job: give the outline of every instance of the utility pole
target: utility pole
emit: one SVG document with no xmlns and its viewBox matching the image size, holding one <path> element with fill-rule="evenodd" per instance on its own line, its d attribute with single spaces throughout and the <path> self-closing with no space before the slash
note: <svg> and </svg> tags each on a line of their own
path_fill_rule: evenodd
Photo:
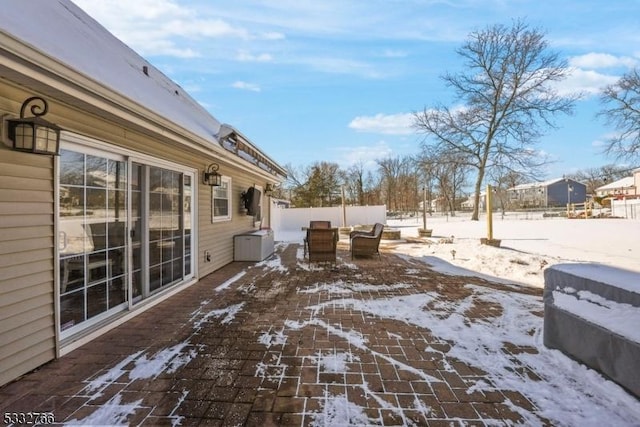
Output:
<svg viewBox="0 0 640 427">
<path fill-rule="evenodd" d="M 488 233 L 487 237 L 489 241 L 493 241 L 493 236 L 492 213 L 492 186 L 487 184 L 486 192 L 486 196 L 487 226 L 487 233 Z"/>
</svg>

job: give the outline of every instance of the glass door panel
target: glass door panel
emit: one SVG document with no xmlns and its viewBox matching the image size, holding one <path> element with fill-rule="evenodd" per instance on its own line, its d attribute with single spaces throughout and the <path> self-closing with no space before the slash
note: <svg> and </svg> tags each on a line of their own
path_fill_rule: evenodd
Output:
<svg viewBox="0 0 640 427">
<path fill-rule="evenodd" d="M 128 292 L 126 276 L 127 272 L 127 219 L 128 215 L 127 208 L 127 174 L 125 162 L 108 160 L 107 165 L 107 225 L 106 229 L 107 241 L 107 258 L 110 264 L 108 273 L 107 292 L 108 306 L 112 307 L 124 303 L 128 300 Z"/>
<path fill-rule="evenodd" d="M 126 225 L 126 162 L 67 150 L 61 150 L 60 159 L 59 221 L 60 297 L 60 330 L 64 331 L 81 325 L 88 320 L 123 305 L 127 301 L 126 288 Z"/>
<path fill-rule="evenodd" d="M 191 238 L 192 228 L 191 224 L 192 212 L 192 181 L 190 175 L 184 175 L 183 178 L 184 200 L 183 205 L 183 212 L 182 219 L 183 217 L 184 240 L 184 257 L 185 261 L 184 270 L 184 275 L 188 277 L 191 273 Z"/>
<path fill-rule="evenodd" d="M 143 188 L 144 176 L 143 165 L 136 163 L 132 163 L 131 170 L 131 220 L 130 224 L 131 246 L 131 277 L 132 293 L 133 303 L 142 299 L 144 289 L 143 285 L 142 270 L 143 261 L 142 258 L 143 253 L 142 249 L 143 231 L 142 212 L 143 214 Z"/>
<path fill-rule="evenodd" d="M 191 275 L 191 256 L 190 243 L 191 223 L 190 190 L 192 177 L 181 172 L 150 165 L 134 163 L 132 164 L 131 185 L 131 204 L 133 265 L 132 263 L 134 295 L 134 302 L 137 302 L 136 295 L 141 295 L 141 300 L 162 289 L 180 282 Z M 188 241 L 184 231 L 187 223 L 189 228 Z M 187 204 L 187 190 L 189 195 Z"/>
<path fill-rule="evenodd" d="M 181 224 L 183 192 L 180 184 L 182 173 L 156 167 L 149 166 L 149 243 L 148 247 L 149 255 L 149 288 L 151 292 L 181 280 L 183 276 L 184 253 L 181 241 L 183 237 Z"/>
</svg>

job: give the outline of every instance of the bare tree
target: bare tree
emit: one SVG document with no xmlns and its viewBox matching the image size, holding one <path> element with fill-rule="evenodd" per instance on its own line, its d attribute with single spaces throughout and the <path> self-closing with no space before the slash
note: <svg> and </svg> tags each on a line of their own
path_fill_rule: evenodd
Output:
<svg viewBox="0 0 640 427">
<path fill-rule="evenodd" d="M 281 197 L 287 198 L 295 205 L 299 205 L 300 201 L 300 195 L 304 192 L 305 184 L 308 179 L 308 170 L 301 167 L 296 167 L 290 163 L 288 163 L 283 166 L 287 174 L 287 179 L 283 184 L 281 190 Z"/>
<path fill-rule="evenodd" d="M 381 184 L 383 185 L 385 197 L 385 204 L 387 205 L 387 209 L 394 211 L 399 209 L 400 205 L 399 200 L 399 180 L 401 173 L 403 160 L 399 157 L 390 157 L 377 160 L 378 168 L 381 178 Z"/>
<path fill-rule="evenodd" d="M 431 202 L 434 195 L 434 183 L 436 180 L 436 176 L 438 172 L 438 162 L 439 162 L 437 153 L 431 150 L 423 150 L 417 160 L 419 164 L 422 186 L 426 192 L 427 204 L 427 208 L 430 214 L 432 211 Z"/>
<path fill-rule="evenodd" d="M 472 219 L 477 221 L 481 187 L 487 169 L 497 165 L 508 166 L 517 170 L 535 170 L 546 162 L 532 147 L 542 134 L 545 127 L 554 127 L 553 117 L 560 113 L 571 113 L 577 96 L 559 97 L 552 84 L 565 78 L 567 71 L 566 62 L 559 59 L 558 53 L 550 52 L 542 33 L 517 20 L 510 29 L 499 24 L 470 34 L 469 39 L 457 52 L 464 60 L 468 71 L 457 74 L 447 74 L 442 77 L 447 85 L 454 89 L 458 101 L 463 101 L 464 108 L 440 106 L 414 114 L 414 126 L 425 135 L 425 142 L 456 153 L 470 166 L 478 170 L 474 190 L 474 208 Z"/>
<path fill-rule="evenodd" d="M 360 161 L 352 165 L 346 172 L 346 179 L 345 183 L 349 197 L 356 205 L 365 205 L 365 180 L 366 172 L 364 162 Z"/>
<path fill-rule="evenodd" d="M 409 156 L 402 157 L 398 156 L 376 160 L 380 176 L 381 191 L 384 191 L 387 208 L 392 211 L 407 212 L 415 209 L 417 205 L 419 197 L 418 184 L 418 177 L 415 160 Z"/>
<path fill-rule="evenodd" d="M 587 194 L 595 194 L 596 188 L 623 178 L 630 175 L 630 172 L 634 169 L 612 164 L 580 170 L 568 176 L 570 178 L 580 182 L 586 185 Z"/>
<path fill-rule="evenodd" d="M 382 192 L 382 178 L 371 171 L 367 171 L 364 183 L 364 205 L 378 205 L 383 203 Z"/>
<path fill-rule="evenodd" d="M 605 153 L 619 160 L 630 160 L 634 161 L 640 159 L 640 71 L 636 68 L 621 77 L 619 81 L 605 88 L 601 97 L 601 101 L 604 105 L 604 109 L 598 114 L 606 119 L 607 124 L 615 126 L 616 134 L 608 140 L 605 146 Z"/>
<path fill-rule="evenodd" d="M 457 157 L 455 153 L 440 151 L 437 156 L 433 170 L 439 196 L 444 202 L 446 206 L 446 211 L 450 212 L 451 216 L 455 216 L 455 211 L 457 207 L 457 198 L 460 194 L 460 190 L 465 183 L 466 175 L 468 171 L 468 166 Z"/>
<path fill-rule="evenodd" d="M 499 203 L 503 216 L 505 213 L 506 209 L 512 207 L 509 199 L 507 190 L 521 184 L 526 183 L 525 174 L 517 172 L 505 167 L 495 167 L 488 173 L 491 181 L 495 187 L 495 196 Z"/>
</svg>

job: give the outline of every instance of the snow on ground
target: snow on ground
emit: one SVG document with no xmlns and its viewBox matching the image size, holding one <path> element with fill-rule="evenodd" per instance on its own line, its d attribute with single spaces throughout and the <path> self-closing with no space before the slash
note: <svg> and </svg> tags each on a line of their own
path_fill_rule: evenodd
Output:
<svg viewBox="0 0 640 427">
<path fill-rule="evenodd" d="M 446 270 L 447 264 L 498 278 L 542 288 L 544 284 L 543 270 L 553 264 L 564 262 L 594 262 L 640 272 L 640 221 L 620 219 L 544 219 L 540 216 L 520 216 L 507 214 L 503 220 L 500 215 L 493 215 L 493 238 L 502 240 L 500 248 L 480 244 L 480 238 L 488 236 L 486 218 L 476 221 L 469 221 L 469 214 L 460 214 L 460 217 L 427 217 L 427 228 L 433 229 L 433 237 L 429 239 L 430 245 L 417 244 L 398 250 L 402 253 L 413 256 L 433 256 L 441 259 L 438 268 Z M 417 228 L 424 224 L 421 217 L 402 220 L 388 220 L 388 226 L 400 228 L 402 237 L 418 237 Z M 441 239 L 453 236 L 453 244 L 439 243 Z M 460 269 L 453 269 L 450 273 L 461 274 Z"/>
<path fill-rule="evenodd" d="M 121 391 L 112 396 L 107 402 L 101 405 L 91 414 L 81 419 L 72 419 L 64 425 L 99 426 L 106 426 L 127 425 L 127 419 L 143 407 L 141 400 L 131 403 L 125 403 L 124 398 L 127 394 L 127 385 L 141 379 L 154 379 L 164 373 L 174 373 L 195 358 L 205 348 L 201 345 L 194 345 L 189 341 L 212 319 L 220 319 L 221 324 L 229 323 L 243 307 L 243 303 L 220 309 L 211 310 L 207 308 L 211 301 L 201 301 L 201 306 L 191 314 L 190 322 L 193 327 L 193 334 L 186 340 L 170 347 L 161 349 L 149 357 L 145 351 L 139 351 L 127 357 L 95 378 L 86 380 L 87 384 L 84 389 L 74 397 L 89 398 L 84 407 L 96 407 L 94 402 L 102 396 L 108 388 L 117 383 L 121 384 Z M 189 394 L 189 390 L 181 390 L 182 395 L 168 415 L 167 420 L 173 426 L 181 425 L 184 417 L 175 413 L 184 399 Z"/>
<path fill-rule="evenodd" d="M 317 282 L 296 291 L 302 294 L 326 292 L 330 299 L 308 307 L 309 314 L 299 319 L 288 319 L 261 334 L 257 341 L 268 349 L 287 345 L 289 332 L 308 327 L 321 328 L 329 334 L 349 343 L 349 350 L 317 353 L 308 359 L 323 372 L 337 373 L 349 371 L 349 364 L 358 361 L 358 355 L 367 353 L 429 383 L 442 381 L 387 354 L 376 351 L 358 329 L 328 322 L 322 315 L 326 310 L 343 309 L 359 311 L 380 319 L 391 319 L 429 330 L 435 338 L 451 344 L 443 362 L 458 360 L 487 372 L 468 390 L 489 393 L 494 390 L 516 390 L 536 405 L 537 411 L 531 412 L 507 400 L 512 410 L 518 412 L 527 425 L 543 425 L 541 417 L 559 425 L 598 426 L 602 425 L 637 426 L 640 419 L 640 402 L 615 384 L 556 350 L 547 349 L 542 342 L 542 302 L 539 297 L 468 284 L 471 295 L 460 301 L 450 301 L 438 292 L 416 293 L 394 297 L 359 299 L 354 296 L 375 286 L 378 291 L 411 288 L 399 276 L 396 282 L 383 284 L 354 283 L 341 280 Z M 595 262 L 640 272 L 640 221 L 618 220 L 556 220 L 501 218 L 494 221 L 494 238 L 502 239 L 502 248 L 480 245 L 479 239 L 486 236 L 486 223 L 442 217 L 428 219 L 428 228 L 434 229 L 434 237 L 418 243 L 382 242 L 393 247 L 398 255 L 427 263 L 442 272 L 459 275 L 474 275 L 508 283 L 544 287 L 543 271 L 550 265 L 567 262 Z M 141 351 L 124 358 L 119 364 L 90 379 L 81 394 L 92 402 L 117 380 L 134 381 L 177 370 L 206 350 L 188 339 L 152 354 Z M 371 419 L 365 410 L 349 400 L 349 395 L 327 393 L 321 408 L 303 414 L 314 420 L 313 425 L 357 425 L 380 424 L 380 419 Z M 68 424 L 121 424 L 139 409 L 141 401 L 125 402 L 119 392 L 88 417 L 72 420 Z M 246 305 L 242 303 L 211 310 L 209 299 L 190 315 L 194 334 L 215 318 L 222 324 L 230 323 Z M 289 368 L 274 351 L 269 358 L 255 364 L 255 375 L 280 386 Z M 406 426 L 412 424 L 404 411 L 417 411 L 429 415 L 431 410 L 417 399 L 411 407 L 393 406 L 363 382 L 362 392 L 399 416 Z M 227 292 L 236 287 L 249 297 L 252 285 L 247 283 L 244 270 L 216 288 L 215 292 Z M 417 237 L 417 228 L 422 226 L 421 218 L 406 220 L 390 220 L 387 225 L 401 229 L 403 238 Z M 292 274 L 277 255 L 248 268 L 259 267 L 286 275 Z M 476 305 L 486 307 L 495 306 L 496 316 L 470 321 L 465 314 Z M 288 241 L 302 243 L 302 233 L 298 232 L 278 232 L 278 248 L 284 248 Z M 180 404 L 190 391 L 182 389 L 182 394 L 167 419 L 174 425 L 181 425 Z M 536 351 L 507 354 L 502 351 L 506 342 Z M 302 260 L 303 254 L 298 250 L 296 268 L 315 269 Z M 585 294 L 585 303 L 603 303 L 594 296 Z M 425 344 L 423 351 L 443 353 Z M 488 424 L 503 425 L 502 420 L 485 420 Z M 405 275 L 419 274 L 419 270 L 408 268 Z M 523 369 L 532 376 L 512 374 Z M 344 264 L 358 274 L 356 264 Z M 638 308 L 624 307 L 636 314 Z M 388 337 L 402 339 L 391 332 Z M 452 243 L 443 242 L 452 236 Z"/>
<path fill-rule="evenodd" d="M 490 276 L 493 280 L 500 279 L 505 282 L 524 284 L 540 288 L 544 287 L 543 270 L 554 264 L 568 262 L 594 262 L 640 272 L 640 221 L 621 219 L 543 219 L 541 214 L 506 214 L 503 219 L 499 213 L 493 217 L 493 238 L 502 240 L 500 248 L 480 244 L 480 238 L 487 237 L 487 225 L 485 216 L 478 221 L 471 221 L 468 212 L 455 217 L 437 216 L 427 217 L 427 228 L 433 230 L 433 237 L 424 239 L 429 243 L 403 244 L 396 249 L 397 253 L 420 258 L 441 272 L 456 275 Z M 423 226 L 422 216 L 404 219 L 389 219 L 386 226 L 399 229 L 403 238 L 418 238 L 418 229 Z M 276 230 L 276 240 L 302 242 L 303 231 Z M 452 243 L 444 243 L 452 237 Z"/>
<path fill-rule="evenodd" d="M 382 319 L 393 319 L 430 330 L 434 336 L 452 344 L 446 356 L 482 369 L 487 374 L 473 386 L 474 391 L 489 392 L 496 390 L 517 390 L 538 407 L 534 413 L 512 403 L 509 407 L 521 415 L 526 425 L 543 426 L 540 415 L 558 425 L 577 426 L 598 426 L 602 425 L 635 426 L 640 417 L 640 407 L 638 401 L 615 384 L 602 378 L 598 373 L 568 358 L 558 351 L 547 349 L 542 342 L 541 318 L 531 313 L 540 310 L 540 301 L 537 297 L 471 285 L 466 285 L 474 293 L 460 302 L 445 302 L 437 292 L 397 297 L 365 300 L 353 298 L 335 299 L 307 308 L 312 310 L 312 318 L 303 322 L 285 322 L 287 327 L 294 330 L 310 325 L 324 327 L 330 334 L 343 337 L 352 348 L 367 352 L 396 365 L 399 370 L 406 370 L 424 378 L 428 382 L 440 381 L 410 367 L 388 355 L 383 355 L 370 348 L 367 341 L 357 331 L 344 328 L 340 325 L 330 325 L 321 319 L 321 313 L 330 308 L 360 311 Z M 353 414 L 363 415 L 344 395 L 329 395 L 321 412 L 313 415 L 317 425 L 362 425 L 361 420 Z M 501 306 L 495 319 L 469 322 L 464 313 L 470 308 L 484 302 Z M 537 351 L 511 354 L 502 351 L 504 343 L 533 348 Z M 390 407 L 404 419 L 405 412 L 417 409 Z M 528 370 L 532 375 L 517 376 L 512 373 L 522 369 Z M 336 370 L 341 359 L 328 365 L 327 371 Z M 367 419 L 364 425 L 377 424 L 375 420 Z M 376 393 L 366 388 L 365 392 L 375 398 Z M 494 420 L 496 425 L 502 425 L 501 420 Z M 437 350 L 425 347 L 424 352 Z M 315 286 L 314 291 L 320 292 L 321 288 Z M 345 286 L 336 282 L 335 287 Z"/>
<path fill-rule="evenodd" d="M 394 319 L 428 329 L 438 338 L 454 343 L 446 355 L 487 372 L 486 381 L 478 381 L 474 390 L 488 392 L 497 389 L 518 390 L 539 408 L 537 414 L 512 404 L 528 425 L 541 425 L 541 416 L 561 425 L 639 425 L 640 409 L 639 402 L 613 382 L 605 380 L 600 374 L 570 359 L 559 351 L 547 349 L 542 342 L 542 319 L 534 313 L 542 310 L 542 301 L 536 297 L 468 285 L 474 294 L 464 301 L 448 305 L 444 302 L 434 303 L 440 297 L 435 293 L 367 300 L 348 298 L 347 294 L 353 292 L 354 285 L 338 281 L 331 283 L 319 283 L 297 292 L 328 292 L 339 298 L 309 308 L 313 316 L 303 322 L 286 321 L 287 329 L 297 329 L 310 325 L 325 327 L 328 333 L 342 337 L 350 343 L 350 347 L 375 353 L 357 331 L 327 324 L 320 317 L 324 309 L 331 307 L 361 311 L 382 319 Z M 576 220 L 531 218 L 521 219 L 507 216 L 494 219 L 493 238 L 503 240 L 500 248 L 480 244 L 480 237 L 487 237 L 486 221 L 475 222 L 464 218 L 428 218 L 428 227 L 433 229 L 433 237 L 423 242 L 396 244 L 393 251 L 402 257 L 422 260 L 440 272 L 463 276 L 478 276 L 499 282 L 544 287 L 544 269 L 559 263 L 598 263 L 640 273 L 640 222 L 618 219 Z M 345 396 L 328 394 L 322 411 L 315 415 L 315 425 L 357 425 L 373 422 Z M 468 323 L 464 311 L 474 304 L 483 301 L 500 305 L 502 314 L 491 321 Z M 400 229 L 403 238 L 418 237 L 417 227 L 422 227 L 422 218 L 411 218 L 407 220 L 389 220 L 387 226 Z M 536 352 L 507 355 L 500 351 L 505 342 L 535 348 Z M 302 242 L 302 233 L 289 232 L 276 237 Z M 512 372 L 523 367 L 533 373 L 532 378 L 512 376 Z M 627 307 L 634 316 L 638 316 L 638 307 Z M 627 271 L 619 273 L 620 277 L 630 277 Z M 403 408 L 395 408 L 403 418 Z M 404 284 L 398 283 L 385 285 L 391 287 Z M 338 360 L 330 366 L 341 366 Z"/>
</svg>

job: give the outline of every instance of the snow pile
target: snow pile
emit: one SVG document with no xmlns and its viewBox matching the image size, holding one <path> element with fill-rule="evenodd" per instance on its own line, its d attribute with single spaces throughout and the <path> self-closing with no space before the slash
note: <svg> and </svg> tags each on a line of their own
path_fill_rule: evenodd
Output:
<svg viewBox="0 0 640 427">
<path fill-rule="evenodd" d="M 561 309 L 574 314 L 590 322 L 620 335 L 628 338 L 633 341 L 640 343 L 640 308 L 628 304 L 615 302 L 588 291 L 577 291 L 567 287 L 553 292 L 553 297 L 554 305 Z"/>
</svg>

